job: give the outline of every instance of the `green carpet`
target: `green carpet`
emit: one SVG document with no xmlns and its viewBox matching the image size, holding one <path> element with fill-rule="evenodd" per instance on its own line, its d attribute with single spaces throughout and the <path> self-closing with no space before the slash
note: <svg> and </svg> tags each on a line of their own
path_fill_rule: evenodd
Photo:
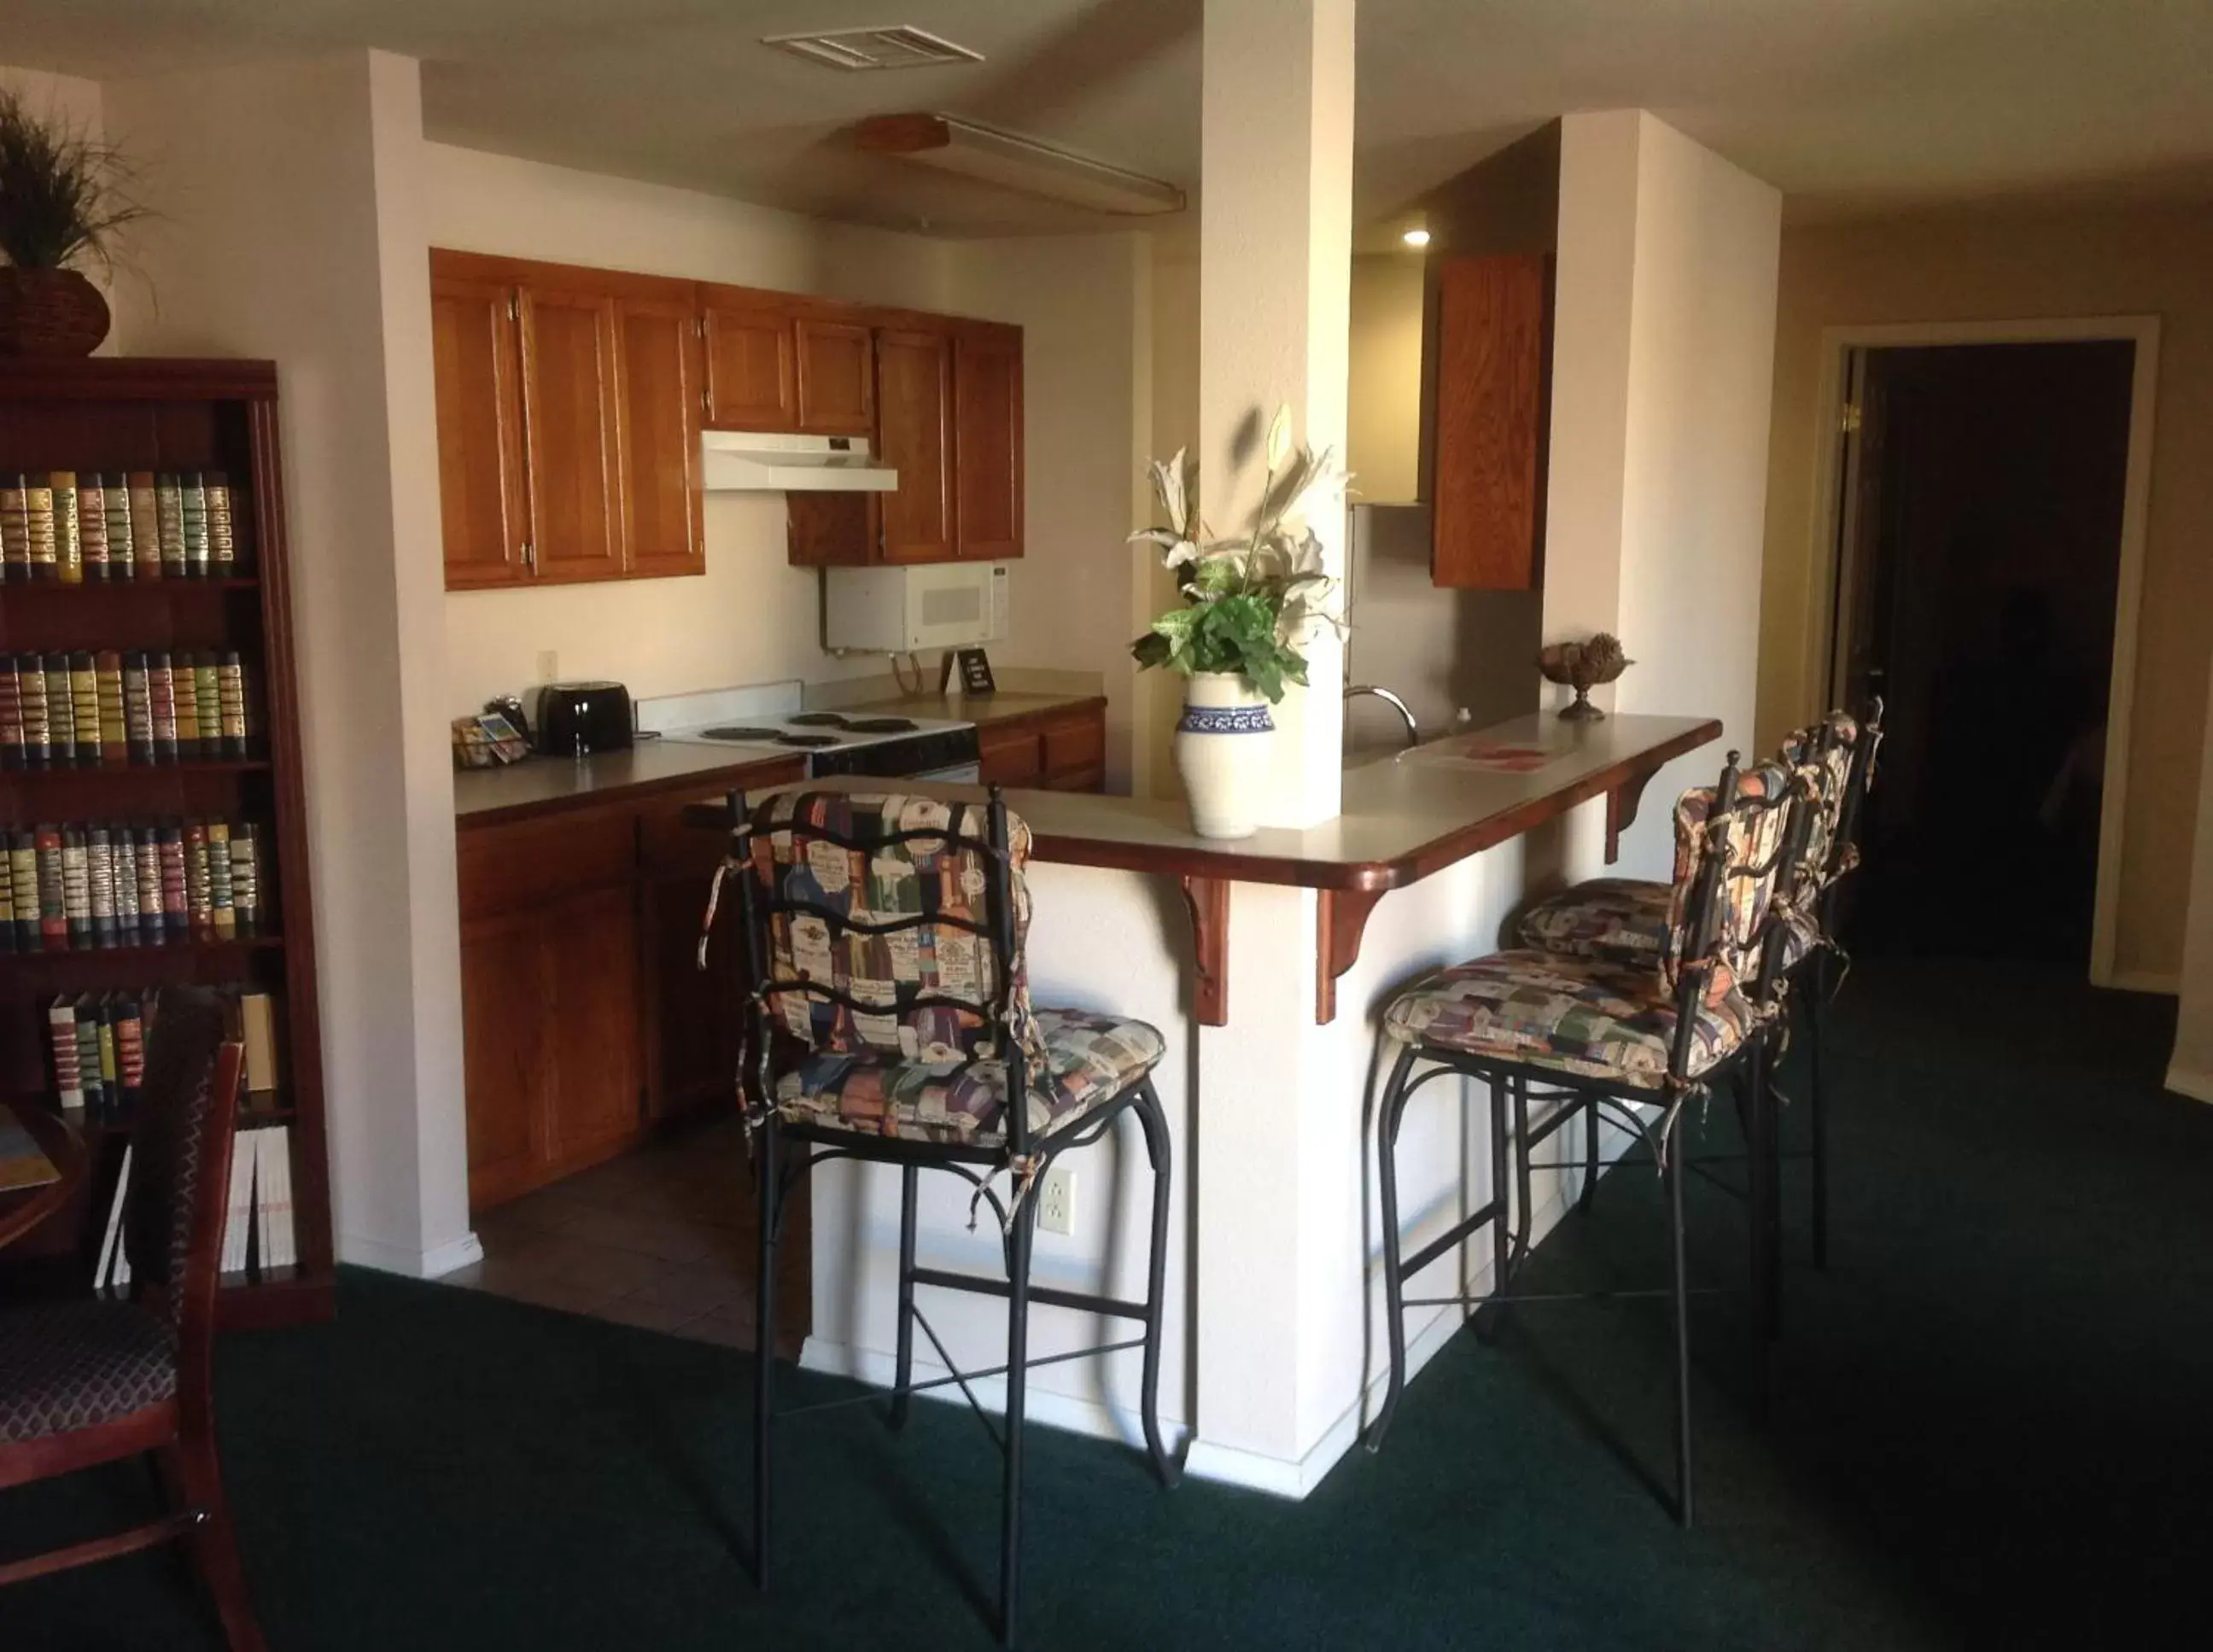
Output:
<svg viewBox="0 0 2213 1652">
<path fill-rule="evenodd" d="M 1130 1453 L 1034 1429 L 1026 1643 L 1034 1648 L 1869 1648 L 2100 1645 L 2165 1598 L 2188 1599 L 2212 1532 L 2213 1110 L 2159 1092 L 2173 1010 L 2165 1001 L 2094 992 L 2033 971 L 1920 962 L 1862 966 L 1848 983 L 1834 1022 L 1838 1204 L 1832 1274 L 1807 1269 L 1798 1182 L 1777 1411 L 1762 1425 L 1745 1408 L 1741 1310 L 1729 1295 L 1700 1299 L 1702 1524 L 1679 1533 L 1634 1472 L 1667 1465 L 1667 1331 L 1656 1302 L 1530 1307 L 1497 1350 L 1459 1337 L 1415 1383 L 1384 1454 L 1355 1453 L 1302 1504 L 1198 1483 L 1163 1495 Z M 225 1460 L 262 1618 L 277 1649 L 981 1647 L 991 1643 L 973 1602 L 990 1579 L 997 1533 L 997 1456 L 964 1410 L 924 1403 L 897 1438 L 864 1406 L 786 1424 L 776 1591 L 757 1595 L 747 1572 L 746 1359 L 738 1354 L 458 1291 L 350 1272 L 333 1326 L 229 1339 L 218 1365 Z M 0 1594 L 0 1647 L 89 1652 L 215 1645 L 174 1560 L 143 1555 Z M 1539 1253 L 1530 1289 L 1661 1277 L 1659 1208 L 1649 1170 L 1631 1166 Z M 143 1506 L 147 1478 L 127 1469 L 0 1496 L 0 1554 L 86 1534 Z M 1741 1280 L 1743 1244 L 1728 1201 L 1693 1184 L 1697 1256 L 1716 1284 Z M 1700 1139 L 1726 1152 L 1734 1131 L 1718 1106 Z"/>
</svg>

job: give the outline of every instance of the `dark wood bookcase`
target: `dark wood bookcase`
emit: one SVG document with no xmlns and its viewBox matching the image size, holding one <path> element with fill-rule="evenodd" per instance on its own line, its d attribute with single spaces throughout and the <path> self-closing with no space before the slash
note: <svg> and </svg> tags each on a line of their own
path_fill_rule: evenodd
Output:
<svg viewBox="0 0 2213 1652">
<path fill-rule="evenodd" d="M 0 771 L 0 824 L 14 830 L 46 822 L 160 822 L 183 816 L 254 821 L 259 826 L 261 917 L 253 937 L 88 950 L 0 953 L 0 1093 L 37 1105 L 52 1105 L 46 1008 L 57 996 L 186 983 L 265 990 L 274 1001 L 279 1107 L 242 1113 L 245 1125 L 289 1124 L 297 1266 L 225 1276 L 222 1319 L 229 1326 L 283 1323 L 327 1316 L 332 1309 L 333 1257 L 305 808 L 287 566 L 275 365 L 261 361 L 115 358 L 0 362 L 0 472 L 225 472 L 230 482 L 237 573 L 231 577 L 0 584 L 0 652 L 137 649 L 237 650 L 247 665 L 251 739 L 245 759 Z M 5 1265 L 90 1278 L 122 1155 L 125 1128 L 91 1126 L 96 1167 L 80 1202 L 9 1253 Z"/>
</svg>

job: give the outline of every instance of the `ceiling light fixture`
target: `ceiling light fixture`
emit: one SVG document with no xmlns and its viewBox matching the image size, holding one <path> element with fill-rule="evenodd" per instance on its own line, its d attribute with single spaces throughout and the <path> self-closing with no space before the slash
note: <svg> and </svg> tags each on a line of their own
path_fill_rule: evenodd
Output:
<svg viewBox="0 0 2213 1652">
<path fill-rule="evenodd" d="M 941 114 L 912 112 L 864 119 L 852 131 L 861 150 L 929 164 L 989 184 L 1097 211 L 1126 216 L 1180 212 L 1187 204 L 1184 192 L 1174 185 L 1056 148 L 1031 138 Z"/>
<path fill-rule="evenodd" d="M 918 27 L 909 25 L 796 33 L 763 37 L 763 44 L 841 70 L 855 71 L 923 67 L 983 62 L 983 54 Z"/>
<path fill-rule="evenodd" d="M 1402 240 L 1406 246 L 1417 249 L 1426 247 L 1430 242 L 1430 232 L 1424 228 L 1418 227 L 1404 231 Z"/>
</svg>

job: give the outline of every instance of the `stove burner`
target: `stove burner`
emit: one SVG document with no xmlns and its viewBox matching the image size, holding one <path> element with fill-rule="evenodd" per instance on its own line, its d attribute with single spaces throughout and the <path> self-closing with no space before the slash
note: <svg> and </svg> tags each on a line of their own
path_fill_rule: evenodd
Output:
<svg viewBox="0 0 2213 1652">
<path fill-rule="evenodd" d="M 775 743 L 786 747 L 811 749 L 834 747 L 841 743 L 836 736 L 823 735 L 796 735 L 786 733 L 774 735 Z"/>
<path fill-rule="evenodd" d="M 840 728 L 852 726 L 842 714 L 832 711 L 814 711 L 794 715 L 786 720 L 789 724 L 800 727 L 818 726 Z"/>
<path fill-rule="evenodd" d="M 777 728 L 754 726 L 721 726 L 704 728 L 699 731 L 698 738 L 718 741 L 774 742 L 783 738 L 782 731 Z"/>
<path fill-rule="evenodd" d="M 913 720 L 898 716 L 878 716 L 845 720 L 842 726 L 849 732 L 864 734 L 893 734 L 915 731 L 918 726 Z"/>
</svg>

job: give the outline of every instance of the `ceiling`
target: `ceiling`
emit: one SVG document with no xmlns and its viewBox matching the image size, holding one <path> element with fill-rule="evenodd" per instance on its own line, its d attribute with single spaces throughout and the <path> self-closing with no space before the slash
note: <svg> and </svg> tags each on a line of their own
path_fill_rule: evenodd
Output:
<svg viewBox="0 0 2213 1652">
<path fill-rule="evenodd" d="M 0 60 L 100 78 L 278 58 L 337 46 L 373 45 L 422 58 L 425 127 L 437 139 L 853 220 L 957 235 L 1091 228 L 1109 221 L 851 149 L 841 134 L 862 115 L 918 107 L 959 114 L 1032 135 L 1198 191 L 1201 0 L 9 0 Z M 1387 238 L 1407 202 L 1507 142 L 1562 112 L 1641 105 L 1783 190 L 1793 218 L 1844 217 L 1957 204 L 2213 199 L 2213 5 L 2186 0 L 1361 0 L 1355 205 L 1369 235 Z M 983 64 L 856 74 L 830 70 L 760 46 L 766 34 L 891 21 L 915 24 L 985 53 Z"/>
</svg>

